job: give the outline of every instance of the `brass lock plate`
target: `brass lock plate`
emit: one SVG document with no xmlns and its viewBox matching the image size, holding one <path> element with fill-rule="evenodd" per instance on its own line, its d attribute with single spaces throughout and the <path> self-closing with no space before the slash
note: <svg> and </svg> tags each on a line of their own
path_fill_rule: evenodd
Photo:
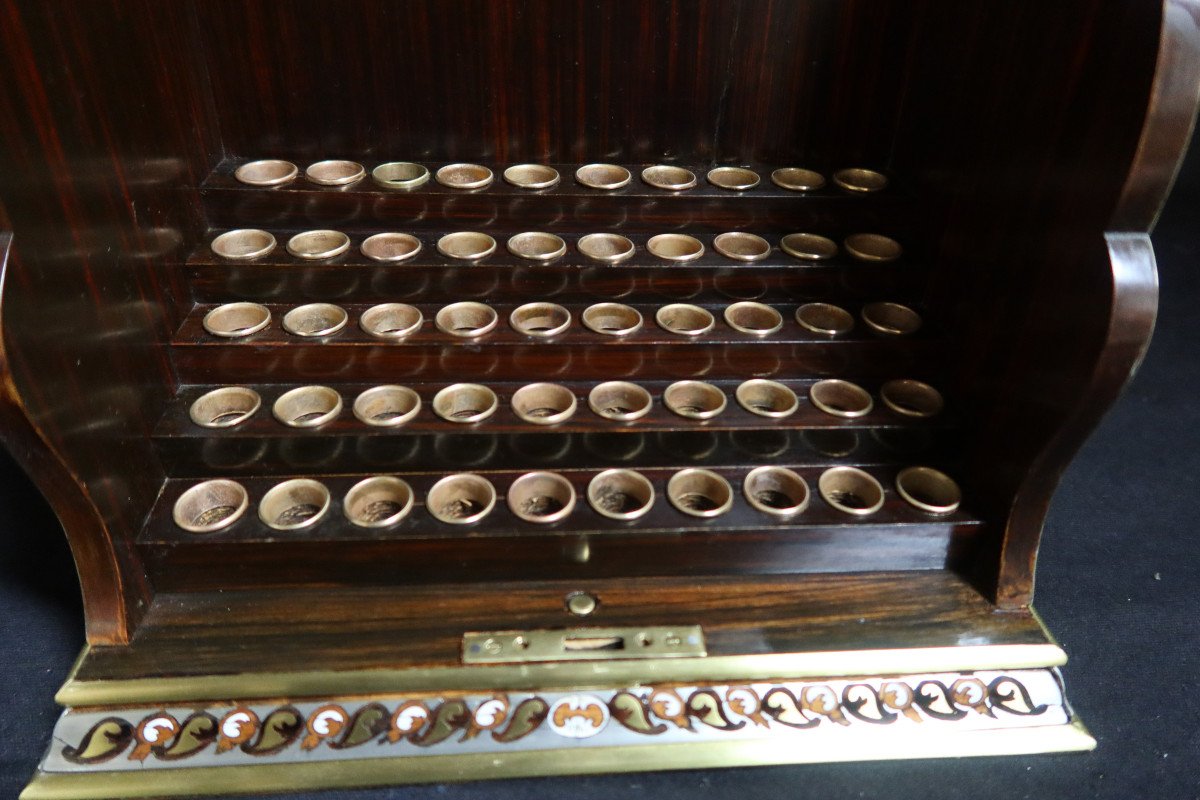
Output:
<svg viewBox="0 0 1200 800">
<path fill-rule="evenodd" d="M 662 626 L 620 628 L 575 628 L 571 629 L 486 632 L 467 632 L 462 639 L 462 660 L 464 664 L 490 664 L 531 662 L 617 660 L 692 657 L 704 657 L 706 653 L 703 631 L 699 625 L 678 627 Z"/>
</svg>

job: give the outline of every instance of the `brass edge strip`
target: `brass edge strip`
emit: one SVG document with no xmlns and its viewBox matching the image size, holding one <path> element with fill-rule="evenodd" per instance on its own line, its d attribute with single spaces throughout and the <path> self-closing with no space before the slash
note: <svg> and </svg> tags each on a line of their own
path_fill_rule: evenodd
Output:
<svg viewBox="0 0 1200 800">
<path fill-rule="evenodd" d="M 653 683 L 738 681 L 805 678 L 1057 667 L 1066 663 L 1066 653 L 1056 644 L 1022 644 L 789 653 L 636 661 L 574 662 L 404 669 L 324 670 L 87 681 L 76 680 L 74 670 L 55 698 L 60 705 L 71 707 L 182 702 L 312 697 L 506 690 L 554 691 Z"/>
<path fill-rule="evenodd" d="M 659 744 L 588 749 L 565 747 L 553 750 L 423 756 L 318 762 L 115 772 L 37 773 L 20 800 L 95 800 L 172 795 L 220 794 L 506 778 L 539 775 L 560 775 L 744 766 L 941 757 L 991 756 L 1092 750 L 1097 743 L 1080 723 L 1066 725 L 974 731 L 947 731 L 932 735 L 858 738 L 850 748 L 845 737 L 812 738 L 799 748 L 794 737 L 698 743 Z"/>
</svg>

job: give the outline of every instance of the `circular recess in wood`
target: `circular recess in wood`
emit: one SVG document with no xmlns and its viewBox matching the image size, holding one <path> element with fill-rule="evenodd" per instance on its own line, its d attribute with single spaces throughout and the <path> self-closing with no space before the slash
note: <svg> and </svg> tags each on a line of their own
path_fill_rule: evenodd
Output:
<svg viewBox="0 0 1200 800">
<path fill-rule="evenodd" d="M 350 239 L 345 233 L 334 230 L 311 230 L 294 235 L 289 240 L 286 246 L 287 251 L 295 257 L 307 260 L 321 260 L 333 258 L 347 251 L 350 246 Z"/>
<path fill-rule="evenodd" d="M 758 416 L 774 419 L 781 419 L 789 416 L 795 412 L 800 404 L 796 393 L 782 383 L 764 379 L 751 379 L 740 384 L 736 390 L 735 396 L 739 404 L 746 410 Z"/>
<path fill-rule="evenodd" d="M 936 514 L 947 514 L 956 510 L 961 502 L 961 490 L 954 480 L 944 473 L 935 469 L 922 466 L 904 468 L 896 477 L 896 488 L 901 497 L 911 505 L 925 512 Z"/>
<path fill-rule="evenodd" d="M 420 410 L 421 402 L 419 395 L 410 388 L 398 385 L 381 385 L 366 390 L 357 397 L 352 408 L 355 417 L 366 424 L 379 427 L 395 427 L 403 424 L 414 418 Z"/>
<path fill-rule="evenodd" d="M 589 392 L 588 405 L 594 413 L 606 419 L 625 422 L 636 420 L 646 415 L 652 407 L 652 396 L 645 388 L 633 383 L 624 381 L 609 381 L 597 385 Z"/>
<path fill-rule="evenodd" d="M 771 175 L 772 182 L 784 189 L 800 192 L 815 191 L 821 189 L 826 183 L 824 176 L 819 172 L 809 169 L 794 167 L 787 167 L 774 170 Z"/>
<path fill-rule="evenodd" d="M 348 322 L 348 313 L 339 306 L 326 303 L 313 303 L 297 307 L 287 312 L 283 317 L 282 326 L 288 333 L 302 337 L 311 338 L 331 336 L 342 330 Z"/>
<path fill-rule="evenodd" d="M 376 184 L 386 189 L 403 190 L 411 190 L 423 185 L 430 179 L 430 172 L 425 166 L 412 162 L 397 161 L 380 164 L 372 171 L 372 178 Z"/>
<path fill-rule="evenodd" d="M 433 485 L 426 496 L 426 506 L 430 514 L 440 521 L 451 524 L 464 525 L 478 522 L 490 514 L 496 504 L 497 494 L 493 485 L 484 477 L 470 473 L 459 473 L 442 478 Z"/>
<path fill-rule="evenodd" d="M 538 164 L 521 164 L 507 167 L 503 174 L 505 181 L 519 188 L 531 190 L 540 190 L 550 188 L 557 185 L 561 179 L 558 171 L 552 167 Z"/>
<path fill-rule="evenodd" d="M 880 398 L 889 409 L 902 416 L 918 418 L 929 418 L 941 413 L 944 407 L 943 395 L 934 387 L 924 382 L 908 379 L 890 380 L 883 384 L 880 390 Z"/>
<path fill-rule="evenodd" d="M 832 337 L 845 335 L 854 329 L 854 317 L 846 310 L 838 306 L 826 303 L 809 303 L 801 306 L 797 309 L 795 316 L 797 321 L 805 330 L 825 336 Z"/>
<path fill-rule="evenodd" d="M 398 303 L 386 303 L 370 307 L 361 316 L 359 322 L 360 328 L 371 336 L 387 339 L 399 339 L 419 330 L 423 322 L 423 316 L 419 309 L 411 305 Z"/>
<path fill-rule="evenodd" d="M 802 477 L 792 470 L 774 466 L 762 466 L 749 471 L 743 483 L 743 494 L 752 507 L 762 512 L 779 517 L 791 517 L 803 512 L 809 504 L 810 496 L 808 485 Z"/>
<path fill-rule="evenodd" d="M 612 233 L 593 233 L 581 237 L 576 244 L 577 248 L 581 254 L 595 261 L 612 264 L 623 262 L 634 255 L 636 248 L 633 242 L 625 236 Z"/>
<path fill-rule="evenodd" d="M 630 182 L 633 174 L 627 169 L 616 164 L 595 163 L 582 166 L 576 170 L 575 177 L 577 182 L 590 188 L 605 190 L 614 190 L 626 187 Z"/>
<path fill-rule="evenodd" d="M 530 472 L 520 476 L 511 484 L 506 497 L 508 505 L 513 514 L 525 521 L 543 524 L 558 522 L 570 515 L 576 504 L 576 494 L 572 484 L 560 474 L 551 472 Z"/>
<path fill-rule="evenodd" d="M 647 242 L 646 246 L 649 252 L 659 258 L 674 262 L 689 262 L 700 258 L 705 253 L 705 248 L 702 242 L 694 237 L 683 234 L 669 233 L 652 236 Z"/>
<path fill-rule="evenodd" d="M 709 470 L 693 468 L 679 471 L 672 475 L 667 486 L 667 495 L 670 502 L 676 509 L 688 515 L 705 518 L 717 517 L 729 511 L 733 502 L 733 491 L 728 481 L 716 473 Z"/>
<path fill-rule="evenodd" d="M 894 302 L 875 302 L 864 306 L 861 312 L 862 319 L 873 331 L 889 335 L 910 335 L 920 329 L 922 322 L 920 315 L 909 307 Z"/>
<path fill-rule="evenodd" d="M 232 480 L 219 479 L 202 482 L 187 489 L 176 501 L 173 508 L 173 520 L 177 526 L 191 533 L 204 534 L 227 528 L 243 516 L 249 505 L 248 494 L 242 485 Z"/>
<path fill-rule="evenodd" d="M 735 330 L 759 336 L 765 336 L 779 331 L 783 324 L 783 317 L 776 309 L 761 303 L 745 301 L 733 304 L 727 307 L 724 312 L 724 318 L 727 324 Z"/>
<path fill-rule="evenodd" d="M 850 255 L 860 260 L 877 263 L 891 262 L 899 259 L 903 252 L 902 246 L 895 240 L 889 237 L 878 234 L 868 233 L 859 233 L 848 236 L 844 241 L 845 248 Z"/>
<path fill-rule="evenodd" d="M 365 176 L 365 169 L 360 163 L 349 160 L 339 160 L 335 159 L 319 161 L 308 166 L 305 171 L 306 178 L 311 182 L 319 185 L 332 186 L 346 186 L 357 182 Z"/>
<path fill-rule="evenodd" d="M 262 257 L 272 252 L 276 246 L 276 239 L 270 232 L 258 229 L 235 229 L 221 234 L 214 239 L 210 246 L 213 253 L 223 259 L 235 261 L 248 261 Z"/>
<path fill-rule="evenodd" d="M 556 235 L 544 232 L 524 232 L 516 234 L 509 238 L 506 245 L 509 252 L 521 258 L 542 262 L 548 262 L 562 257 L 567 251 L 567 246 L 564 240 Z"/>
<path fill-rule="evenodd" d="M 700 336 L 712 330 L 715 325 L 715 318 L 709 311 L 699 306 L 688 304 L 676 303 L 661 307 L 656 311 L 655 319 L 660 328 L 670 333 L 685 336 Z"/>
<path fill-rule="evenodd" d="M 681 167 L 666 165 L 656 165 L 644 169 L 641 175 L 643 182 L 655 188 L 673 191 L 680 191 L 692 188 L 697 185 L 696 175 L 689 170 Z"/>
<path fill-rule="evenodd" d="M 545 302 L 535 302 L 521 305 L 511 313 L 509 319 L 510 326 L 517 332 L 525 335 L 543 338 L 553 337 L 562 333 L 570 327 L 572 320 L 570 312 L 561 305 Z"/>
<path fill-rule="evenodd" d="M 436 247 L 441 254 L 450 258 L 475 261 L 484 258 L 496 252 L 496 241 L 490 236 L 484 233 L 468 231 L 461 231 L 444 235 L 438 241 Z"/>
<path fill-rule="evenodd" d="M 246 302 L 223 304 L 209 311 L 202 320 L 202 325 L 207 332 L 215 336 L 226 338 L 237 338 L 249 336 L 266 328 L 271 320 L 270 311 L 263 305 Z"/>
<path fill-rule="evenodd" d="M 494 179 L 494 173 L 488 168 L 477 164 L 461 163 L 456 163 L 441 167 L 437 171 L 436 176 L 437 182 L 451 189 L 470 190 L 480 189 L 490 185 Z"/>
<path fill-rule="evenodd" d="M 861 168 L 849 168 L 836 171 L 833 175 L 834 182 L 843 189 L 855 192 L 868 193 L 881 191 L 887 187 L 888 179 L 885 175 L 877 171 Z"/>
<path fill-rule="evenodd" d="M 655 498 L 655 491 L 650 480 L 637 471 L 626 469 L 608 469 L 594 476 L 588 484 L 587 493 L 588 502 L 595 511 L 605 517 L 618 520 L 634 520 L 644 515 L 652 508 Z"/>
<path fill-rule="evenodd" d="M 235 179 L 244 184 L 259 187 L 271 187 L 285 184 L 295 179 L 299 173 L 298 167 L 292 162 L 279 159 L 263 159 L 249 162 L 238 167 L 234 173 Z"/>
<path fill-rule="evenodd" d="M 735 191 L 745 191 L 756 187 L 760 182 L 760 176 L 752 170 L 738 167 L 718 167 L 709 171 L 706 176 L 709 183 L 720 188 Z"/>
<path fill-rule="evenodd" d="M 343 402 L 339 393 L 330 387 L 313 385 L 294 388 L 286 392 L 277 399 L 273 405 L 273 414 L 278 421 L 290 427 L 303 428 L 311 428 L 321 426 L 335 419 L 340 413 L 343 407 Z"/>
<path fill-rule="evenodd" d="M 581 320 L 585 327 L 597 333 L 613 336 L 627 336 L 639 330 L 643 324 L 643 318 L 639 311 L 630 306 L 616 303 L 600 303 L 587 307 L 581 315 Z"/>
<path fill-rule="evenodd" d="M 839 251 L 838 245 L 833 240 L 821 235 L 809 233 L 791 233 L 782 237 L 780 241 L 780 247 L 788 255 L 801 260 L 814 261 L 827 260 L 836 256 Z"/>
<path fill-rule="evenodd" d="M 814 406 L 828 414 L 847 419 L 859 418 L 869 413 L 873 408 L 873 401 L 870 394 L 865 389 L 851 382 L 838 379 L 829 379 L 815 382 L 809 389 L 809 397 Z"/>
<path fill-rule="evenodd" d="M 355 525 L 368 528 L 380 528 L 395 525 L 409 514 L 414 504 L 414 494 L 408 483 L 400 478 L 389 476 L 373 476 L 356 483 L 343 498 L 343 510 L 346 518 Z"/>
<path fill-rule="evenodd" d="M 407 260 L 417 255 L 422 247 L 420 240 L 411 234 L 395 232 L 385 232 L 370 236 L 362 242 L 360 248 L 363 255 L 375 261 L 387 263 L 395 263 Z"/>
<path fill-rule="evenodd" d="M 482 336 L 495 328 L 498 322 L 497 312 L 490 306 L 472 301 L 464 301 L 445 306 L 436 313 L 435 322 L 437 328 L 445 333 L 458 337 L 473 338 Z"/>
<path fill-rule="evenodd" d="M 691 380 L 674 382 L 664 390 L 663 397 L 664 405 L 675 414 L 690 419 L 705 420 L 713 418 L 723 412 L 727 404 L 727 397 L 718 387 L 706 382 Z"/>
<path fill-rule="evenodd" d="M 714 238 L 713 245 L 715 250 L 723 256 L 732 259 L 747 262 L 759 261 L 768 257 L 771 252 L 771 246 L 767 240 L 754 234 L 742 232 L 729 232 L 720 234 Z"/>
<path fill-rule="evenodd" d="M 207 428 L 228 428 L 236 426 L 244 422 L 257 412 L 261 405 L 261 397 L 255 390 L 245 387 L 229 386 L 215 389 L 204 394 L 191 404 L 188 415 L 194 424 Z"/>
<path fill-rule="evenodd" d="M 852 467 L 833 467 L 823 472 L 818 481 L 818 488 L 821 495 L 828 504 L 837 510 L 851 515 L 864 516 L 874 513 L 882 508 L 884 501 L 884 490 L 878 480 L 868 473 L 860 469 Z"/>
<path fill-rule="evenodd" d="M 331 503 L 330 493 L 327 487 L 318 481 L 310 479 L 292 479 L 276 485 L 265 494 L 259 504 L 258 510 L 260 519 L 271 528 L 278 530 L 297 530 L 315 525 L 327 512 Z"/>
<path fill-rule="evenodd" d="M 483 385 L 471 383 L 457 383 L 439 390 L 435 395 L 432 402 L 434 412 L 444 420 L 455 423 L 468 424 L 480 422 L 492 416 L 498 408 L 498 398 L 491 389 Z"/>
<path fill-rule="evenodd" d="M 572 391 L 561 385 L 550 383 L 535 383 L 522 386 L 512 395 L 510 403 L 513 411 L 517 417 L 526 422 L 539 425 L 553 425 L 565 421 L 573 416 L 577 408 L 577 399 Z"/>
</svg>

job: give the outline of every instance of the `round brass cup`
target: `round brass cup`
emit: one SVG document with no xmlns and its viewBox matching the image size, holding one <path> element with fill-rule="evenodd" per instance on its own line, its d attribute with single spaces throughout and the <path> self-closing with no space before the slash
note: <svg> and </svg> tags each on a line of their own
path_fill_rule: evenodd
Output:
<svg viewBox="0 0 1200 800">
<path fill-rule="evenodd" d="M 273 414 L 277 420 L 290 427 L 303 428 L 311 428 L 321 426 L 335 419 L 340 413 L 344 405 L 339 393 L 328 387 L 313 385 L 295 388 L 281 395 L 273 405 Z"/>
<path fill-rule="evenodd" d="M 248 261 L 262 257 L 273 251 L 276 245 L 276 238 L 268 231 L 257 229 L 235 229 L 221 234 L 214 239 L 210 246 L 213 253 L 223 259 L 234 261 Z"/>
<path fill-rule="evenodd" d="M 815 191 L 821 189 L 826 183 L 825 178 L 818 172 L 803 168 L 790 167 L 775 169 L 771 175 L 772 181 L 779 187 L 787 190 L 800 192 Z"/>
<path fill-rule="evenodd" d="M 362 179 L 365 175 L 365 168 L 357 162 L 346 160 L 324 160 L 309 165 L 305 171 L 306 178 L 311 182 L 319 185 L 332 186 L 344 186 L 352 184 Z"/>
<path fill-rule="evenodd" d="M 481 232 L 461 231 L 447 234 L 441 237 L 437 243 L 437 250 L 446 257 L 462 260 L 477 260 L 487 257 L 496 251 L 496 241 L 490 236 Z"/>
<path fill-rule="evenodd" d="M 426 506 L 430 514 L 440 521 L 445 523 L 463 525 L 475 523 L 485 518 L 493 509 L 496 503 L 497 495 L 495 488 L 486 478 L 472 473 L 458 473 L 442 478 L 433 485 L 426 496 Z"/>
<path fill-rule="evenodd" d="M 521 305 L 512 312 L 509 319 L 510 325 L 517 332 L 525 335 L 543 338 L 553 337 L 568 329 L 572 320 L 570 312 L 561 305 L 545 302 L 535 302 Z"/>
<path fill-rule="evenodd" d="M 561 385 L 550 383 L 535 383 L 521 387 L 512 395 L 511 406 L 517 417 L 526 422 L 539 425 L 552 425 L 560 423 L 573 416 L 577 408 L 577 400 L 573 392 Z"/>
<path fill-rule="evenodd" d="M 745 262 L 752 262 L 762 260 L 771 254 L 771 245 L 763 238 L 754 234 L 739 232 L 726 232 L 715 237 L 713 243 L 714 249 L 724 257 Z"/>
<path fill-rule="evenodd" d="M 543 262 L 552 261 L 561 257 L 567 253 L 567 245 L 563 239 L 553 234 L 542 232 L 522 232 L 509 238 L 506 245 L 509 252 L 521 258 Z"/>
<path fill-rule="evenodd" d="M 746 301 L 732 304 L 725 309 L 724 318 L 727 324 L 735 330 L 759 336 L 765 336 L 779 331 L 783 324 L 783 317 L 776 309 L 760 303 Z"/>
<path fill-rule="evenodd" d="M 944 399 L 940 392 L 929 384 L 909 379 L 887 381 L 880 389 L 880 397 L 886 406 L 896 413 L 906 417 L 927 418 L 935 416 L 944 409 Z"/>
<path fill-rule="evenodd" d="M 619 520 L 634 520 L 644 515 L 652 508 L 655 498 L 655 493 L 652 483 L 642 474 L 633 470 L 623 469 L 609 469 L 594 476 L 589 483 L 587 490 L 587 499 L 592 508 L 604 517 Z"/>
<path fill-rule="evenodd" d="M 674 382 L 664 390 L 663 401 L 669 410 L 678 415 L 689 419 L 707 420 L 719 415 L 727 406 L 727 398 L 719 388 L 709 383 L 691 380 Z"/>
<path fill-rule="evenodd" d="M 739 404 L 746 410 L 755 415 L 774 419 L 782 419 L 794 413 L 799 405 L 799 398 L 790 388 L 779 382 L 763 379 L 751 379 L 740 384 L 736 390 L 735 396 Z"/>
<path fill-rule="evenodd" d="M 450 335 L 466 338 L 480 337 L 494 329 L 498 322 L 497 312 L 488 305 L 471 301 L 464 301 L 445 306 L 436 313 L 435 322 L 438 329 Z"/>
<path fill-rule="evenodd" d="M 451 189 L 470 190 L 480 189 L 490 185 L 494 179 L 493 171 L 480 165 L 465 163 L 456 163 L 441 167 L 437 171 L 436 176 L 437 182 Z"/>
<path fill-rule="evenodd" d="M 715 319 L 711 313 L 700 306 L 679 303 L 662 306 L 656 311 L 655 318 L 658 326 L 669 333 L 686 336 L 699 336 L 711 331 L 715 324 Z"/>
<path fill-rule="evenodd" d="M 680 191 L 692 188 L 697 185 L 697 179 L 695 174 L 685 168 L 665 165 L 658 165 L 645 168 L 641 174 L 643 182 L 655 188 L 673 191 Z"/>
<path fill-rule="evenodd" d="M 801 476 L 789 469 L 772 466 L 762 466 L 749 471 L 743 483 L 743 494 L 752 507 L 760 511 L 774 516 L 789 517 L 803 512 L 809 504 L 810 496 L 808 485 Z"/>
<path fill-rule="evenodd" d="M 560 521 L 570 515 L 576 503 L 576 493 L 571 483 L 561 475 L 553 472 L 531 472 L 520 476 L 511 485 L 507 494 L 507 503 L 511 511 L 522 520 L 543 524 L 548 524 Z"/>
<path fill-rule="evenodd" d="M 887 188 L 888 180 L 884 174 L 873 170 L 858 168 L 850 168 L 836 171 L 833 175 L 834 182 L 840 187 L 849 191 L 865 193 L 877 192 Z"/>
<path fill-rule="evenodd" d="M 310 479 L 292 479 L 278 484 L 268 491 L 259 503 L 258 514 L 263 523 L 276 530 L 297 530 L 315 525 L 327 512 L 331 503 L 330 493 L 326 486 L 318 481 Z"/>
<path fill-rule="evenodd" d="M 919 330 L 922 324 L 921 316 L 909 307 L 897 303 L 887 302 L 875 302 L 864 306 L 861 312 L 862 320 L 872 329 L 880 333 L 890 335 L 909 335 Z"/>
<path fill-rule="evenodd" d="M 355 417 L 366 424 L 379 427 L 396 427 L 409 421 L 417 415 L 421 406 L 420 396 L 412 388 L 396 385 L 381 385 L 366 390 L 357 397 L 352 408 Z"/>
<path fill-rule="evenodd" d="M 508 167 L 503 174 L 505 181 L 519 188 L 531 190 L 540 190 L 550 188 L 557 185 L 561 178 L 557 170 L 549 166 L 536 164 L 521 164 Z"/>
<path fill-rule="evenodd" d="M 873 408 L 873 401 L 871 396 L 865 389 L 851 382 L 837 379 L 829 379 L 815 382 L 809 389 L 809 397 L 814 406 L 825 413 L 842 418 L 851 419 L 866 416 Z"/>
<path fill-rule="evenodd" d="M 297 307 L 287 312 L 283 317 L 282 326 L 289 334 L 309 338 L 330 336 L 340 331 L 347 325 L 348 313 L 339 306 L 325 303 L 313 303 Z"/>
<path fill-rule="evenodd" d="M 808 303 L 799 307 L 795 314 L 797 322 L 808 331 L 825 336 L 834 337 L 846 334 L 854 329 L 854 318 L 849 312 L 836 305 L 824 303 Z"/>
<path fill-rule="evenodd" d="M 633 256 L 636 248 L 633 242 L 625 236 L 611 233 L 596 233 L 583 236 L 576 243 L 577 248 L 581 254 L 595 261 L 612 264 L 622 262 Z"/>
<path fill-rule="evenodd" d="M 818 481 L 818 488 L 821 495 L 828 504 L 837 510 L 851 515 L 864 516 L 877 512 L 884 504 L 884 490 L 879 481 L 865 471 L 852 467 L 833 467 L 823 472 Z"/>
<path fill-rule="evenodd" d="M 606 419 L 625 422 L 636 420 L 644 416 L 650 411 L 652 404 L 652 397 L 646 389 L 634 383 L 622 381 L 609 381 L 595 386 L 588 394 L 588 405 L 594 413 Z"/>
<path fill-rule="evenodd" d="M 209 533 L 229 527 L 242 517 L 249 504 L 248 494 L 242 485 L 232 480 L 219 479 L 202 482 L 189 488 L 174 502 L 173 519 L 177 526 L 191 533 L 201 534 Z"/>
<path fill-rule="evenodd" d="M 419 309 L 411 305 L 398 303 L 386 303 L 374 306 L 364 311 L 360 318 L 359 324 L 362 330 L 372 336 L 387 339 L 397 339 L 402 338 L 418 330 L 423 322 L 423 316 Z"/>
<path fill-rule="evenodd" d="M 434 412 L 444 420 L 455 423 L 468 424 L 480 422 L 492 416 L 498 408 L 498 398 L 490 388 L 479 384 L 467 383 L 457 383 L 439 390 L 435 395 L 432 402 Z"/>
<path fill-rule="evenodd" d="M 825 260 L 835 257 L 839 250 L 836 242 L 824 236 L 808 233 L 791 233 L 782 237 L 780 241 L 780 247 L 788 255 L 798 259 L 813 261 Z"/>
<path fill-rule="evenodd" d="M 376 184 L 386 189 L 409 190 L 416 188 L 426 183 L 430 177 L 429 169 L 420 164 L 409 162 L 388 162 L 379 165 L 372 170 L 372 178 Z"/>
<path fill-rule="evenodd" d="M 299 172 L 298 168 L 293 162 L 277 159 L 264 159 L 249 162 L 238 167 L 234 173 L 235 179 L 244 184 L 260 187 L 269 187 L 282 185 L 295 179 Z"/>
<path fill-rule="evenodd" d="M 355 525 L 368 528 L 381 528 L 396 524 L 409 514 L 414 504 L 414 494 L 408 483 L 401 479 L 389 476 L 373 476 L 365 479 L 355 484 L 346 494 L 343 501 L 343 510 L 347 519 Z"/>
<path fill-rule="evenodd" d="M 575 178 L 578 183 L 591 188 L 610 191 L 619 189 L 628 185 L 633 177 L 628 169 L 614 164 L 594 163 L 579 167 L 575 174 Z"/>
<path fill-rule="evenodd" d="M 709 171 L 706 176 L 709 183 L 719 188 L 736 191 L 745 191 L 753 188 L 761 182 L 758 174 L 750 169 L 733 167 L 718 167 Z"/>
<path fill-rule="evenodd" d="M 956 510 L 961 502 L 961 490 L 954 480 L 944 473 L 928 467 L 914 466 L 902 470 L 896 477 L 896 488 L 898 493 L 906 502 L 920 510 L 934 514 L 947 514 Z"/>
<path fill-rule="evenodd" d="M 845 248 L 850 255 L 860 260 L 877 263 L 883 263 L 895 261 L 902 255 L 903 250 L 900 244 L 895 240 L 879 234 L 865 233 L 859 233 L 848 236 L 844 241 Z"/>
<path fill-rule="evenodd" d="M 261 406 L 261 397 L 256 391 L 244 387 L 228 386 L 209 391 L 193 402 L 189 409 L 189 416 L 194 424 L 207 428 L 227 428 L 237 426 L 251 417 Z"/>
<path fill-rule="evenodd" d="M 668 233 L 654 236 L 647 241 L 646 247 L 653 256 L 674 262 L 689 262 L 700 258 L 704 253 L 705 249 L 703 243 L 694 237 L 683 234 Z"/>
<path fill-rule="evenodd" d="M 286 246 L 287 252 L 296 257 L 307 260 L 321 260 L 335 257 L 347 251 L 350 246 L 350 238 L 344 233 L 333 230 L 312 230 L 291 236 Z"/>
<path fill-rule="evenodd" d="M 271 318 L 270 311 L 263 305 L 246 302 L 238 302 L 219 306 L 206 314 L 202 321 L 203 328 L 212 335 L 227 338 L 237 338 L 249 336 L 264 329 L 269 325 Z"/>
<path fill-rule="evenodd" d="M 420 240 L 410 234 L 394 232 L 386 232 L 373 235 L 363 241 L 360 248 L 363 255 L 378 262 L 393 263 L 404 261 L 414 257 L 420 251 L 422 246 Z"/>
<path fill-rule="evenodd" d="M 585 327 L 597 333 L 613 336 L 626 336 L 638 331 L 643 325 L 642 315 L 635 309 L 626 305 L 614 303 L 599 303 L 588 307 L 582 312 L 581 320 Z"/>
<path fill-rule="evenodd" d="M 676 509 L 688 515 L 705 518 L 717 517 L 729 511 L 733 502 L 733 493 L 732 488 L 726 479 L 709 470 L 692 468 L 678 471 L 669 479 L 667 487 L 667 495 L 670 502 Z"/>
</svg>

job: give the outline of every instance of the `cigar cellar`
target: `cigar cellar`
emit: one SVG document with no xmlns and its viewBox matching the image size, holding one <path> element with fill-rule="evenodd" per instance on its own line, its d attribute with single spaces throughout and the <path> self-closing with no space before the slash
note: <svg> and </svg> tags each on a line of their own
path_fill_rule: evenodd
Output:
<svg viewBox="0 0 1200 800">
<path fill-rule="evenodd" d="M 538 775 L 1085 750 L 1095 745 L 1063 694 L 1064 653 L 1033 612 L 1034 564 L 1044 517 L 1060 475 L 1137 365 L 1152 331 L 1158 286 L 1148 235 L 1190 134 L 1198 90 L 1196 1 L 709 0 L 705 2 L 120 0 L 84 3 L 0 0 L 0 247 L 3 257 L 0 423 L 6 444 L 62 520 L 82 586 L 87 643 L 56 699 L 64 708 L 46 750 L 24 798 L 103 798 L 259 792 Z"/>
</svg>

